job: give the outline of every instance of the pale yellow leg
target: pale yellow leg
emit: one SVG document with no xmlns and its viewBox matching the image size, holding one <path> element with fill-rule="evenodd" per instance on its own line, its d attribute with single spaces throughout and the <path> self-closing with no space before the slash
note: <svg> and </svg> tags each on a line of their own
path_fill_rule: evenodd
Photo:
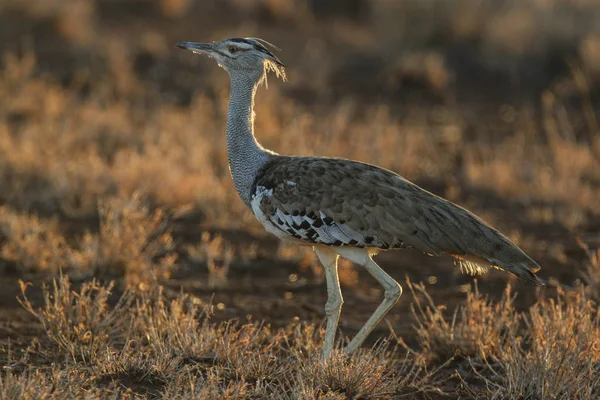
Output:
<svg viewBox="0 0 600 400">
<path fill-rule="evenodd" d="M 335 338 L 341 311 L 343 303 L 343 299 L 339 281 L 337 265 L 338 254 L 337 254 L 329 248 L 324 246 L 315 246 L 314 249 L 318 257 L 324 268 L 328 295 L 328 299 L 325 306 L 325 314 L 327 319 L 323 351 L 322 355 L 324 360 L 328 359 L 330 356 L 335 344 Z"/>
<path fill-rule="evenodd" d="M 376 326 L 396 303 L 399 299 L 402 293 L 402 289 L 400 285 L 373 261 L 368 250 L 348 247 L 339 247 L 331 249 L 341 256 L 362 266 L 384 287 L 384 298 L 382 302 L 365 324 L 351 341 L 344 351 L 347 355 L 357 350 Z"/>
</svg>

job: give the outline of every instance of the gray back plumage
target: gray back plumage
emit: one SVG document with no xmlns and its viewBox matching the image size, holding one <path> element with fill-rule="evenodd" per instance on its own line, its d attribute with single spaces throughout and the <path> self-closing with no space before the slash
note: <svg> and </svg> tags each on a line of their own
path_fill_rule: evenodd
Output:
<svg viewBox="0 0 600 400">
<path fill-rule="evenodd" d="M 269 193 L 262 196 L 256 208 L 260 210 L 261 216 L 275 228 L 297 240 L 318 244 L 376 249 L 414 248 L 431 255 L 447 254 L 455 258 L 464 271 L 475 274 L 492 267 L 503 269 L 533 283 L 539 282 L 532 272 L 539 270 L 539 266 L 506 237 L 469 211 L 431 193 L 410 182 L 391 171 L 372 165 L 345 159 L 317 157 L 295 157 L 277 156 L 267 163 L 257 179 L 255 192 Z"/>
</svg>

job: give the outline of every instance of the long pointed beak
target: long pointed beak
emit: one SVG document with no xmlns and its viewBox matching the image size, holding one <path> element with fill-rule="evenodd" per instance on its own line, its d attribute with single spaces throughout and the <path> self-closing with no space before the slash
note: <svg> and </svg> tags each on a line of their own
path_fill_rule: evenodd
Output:
<svg viewBox="0 0 600 400">
<path fill-rule="evenodd" d="M 180 42 L 175 45 L 175 46 L 179 48 L 191 51 L 198 54 L 210 54 L 213 50 L 213 46 L 214 45 L 210 44 L 191 42 Z"/>
</svg>

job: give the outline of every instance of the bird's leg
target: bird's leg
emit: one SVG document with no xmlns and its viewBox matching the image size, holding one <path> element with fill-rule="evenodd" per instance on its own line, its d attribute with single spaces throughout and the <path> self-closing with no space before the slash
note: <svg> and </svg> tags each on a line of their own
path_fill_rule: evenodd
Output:
<svg viewBox="0 0 600 400">
<path fill-rule="evenodd" d="M 314 249 L 318 257 L 324 268 L 328 295 L 328 299 L 325 306 L 326 322 L 326 327 L 322 357 L 324 361 L 329 358 L 334 347 L 336 333 L 342 307 L 343 301 L 338 274 L 337 262 L 338 256 L 335 252 L 328 248 L 323 246 L 315 246 Z"/>
<path fill-rule="evenodd" d="M 396 303 L 399 299 L 402 293 L 402 289 L 400 285 L 381 268 L 374 262 L 366 249 L 348 248 L 339 247 L 334 250 L 343 257 L 363 266 L 384 288 L 384 298 L 382 302 L 364 325 L 344 350 L 345 354 L 350 354 L 358 349 L 375 327 Z"/>
</svg>

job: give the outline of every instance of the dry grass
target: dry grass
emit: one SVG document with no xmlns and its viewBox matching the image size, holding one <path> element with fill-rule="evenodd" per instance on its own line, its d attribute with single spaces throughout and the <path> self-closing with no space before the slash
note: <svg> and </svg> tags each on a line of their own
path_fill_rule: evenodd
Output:
<svg viewBox="0 0 600 400">
<path fill-rule="evenodd" d="M 369 350 L 365 349 L 349 358 L 338 354 L 323 365 L 320 358 L 321 331 L 315 331 L 314 325 L 293 324 L 275 332 L 263 324 L 213 323 L 209 320 L 211 307 L 188 295 L 182 294 L 170 301 L 158 287 L 155 291 L 124 292 L 112 306 L 108 304 L 113 284 L 102 286 L 95 282 L 83 285 L 79 291 L 74 291 L 66 276 L 44 289 L 44 306 L 36 308 L 26 296 L 26 284 L 22 284 L 22 304 L 43 326 L 50 341 L 38 343 L 32 351 L 38 356 L 54 360 L 54 366 L 49 369 L 27 370 L 21 373 L 8 371 L 2 381 L 2 390 L 9 398 L 19 393 L 43 393 L 50 388 L 49 381 L 58 386 L 65 379 L 64 374 L 76 374 L 68 380 L 74 393 L 91 393 L 104 388 L 124 387 L 131 391 L 148 396 L 187 398 L 194 396 L 205 398 L 233 398 L 248 397 L 321 399 L 330 398 L 393 398 L 438 391 L 436 376 L 428 372 L 422 359 L 401 355 L 388 344 L 382 343 Z M 34 384 L 31 376 L 41 377 Z M 17 360 L 13 365 L 24 365 Z"/>
<path fill-rule="evenodd" d="M 445 307 L 436 305 L 428 294 L 423 284 L 414 284 L 407 280 L 408 286 L 413 296 L 412 310 L 416 323 L 415 329 L 421 348 L 430 356 L 439 361 L 443 362 L 456 356 L 467 358 L 477 357 L 482 359 L 499 354 L 508 337 L 516 334 L 520 320 L 520 316 L 515 310 L 512 304 L 513 298 L 510 287 L 507 287 L 501 300 L 495 303 L 487 299 L 476 289 L 468 292 L 465 303 L 454 310 L 450 319 L 446 312 Z"/>
<path fill-rule="evenodd" d="M 212 289 L 227 287 L 227 277 L 234 255 L 230 244 L 225 242 L 223 238 L 218 235 L 213 237 L 207 232 L 203 232 L 200 244 L 193 246 L 188 246 L 187 252 L 190 259 L 196 263 L 206 263 L 209 272 L 208 287 Z"/>
<path fill-rule="evenodd" d="M 149 204 L 135 193 L 132 198 L 114 197 L 101 200 L 98 210 L 100 227 L 98 233 L 86 232 L 73 243 L 67 239 L 60 230 L 56 219 L 45 221 L 36 216 L 17 212 L 7 207 L 0 208 L 0 231 L 6 242 L 0 251 L 5 260 L 14 264 L 18 270 L 24 273 L 42 273 L 55 275 L 62 271 L 80 280 L 93 277 L 108 279 L 115 278 L 123 278 L 125 284 L 151 284 L 168 279 L 175 265 L 177 255 L 174 251 L 174 245 L 169 226 L 169 219 L 161 209 L 151 210 Z"/>
<path fill-rule="evenodd" d="M 593 297 L 598 301 L 600 298 L 600 248 L 595 250 L 591 249 L 589 245 L 578 239 L 578 245 L 583 249 L 585 256 L 579 271 L 580 276 L 584 284 L 588 286 L 592 292 Z"/>
<path fill-rule="evenodd" d="M 376 348 L 369 351 L 361 351 L 349 357 L 337 352 L 324 365 L 320 358 L 314 357 L 308 361 L 303 360 L 300 370 L 293 382 L 291 393 L 288 393 L 288 398 L 308 399 L 387 398 L 410 398 L 420 393 L 440 392 L 433 374 L 427 373 L 421 360 L 417 360 L 408 356 L 400 360 L 395 352 L 390 352 L 386 344 L 381 344 Z"/>
<path fill-rule="evenodd" d="M 48 399 L 57 400 L 70 398 L 101 399 L 130 399 L 135 397 L 117 385 L 113 384 L 100 388 L 93 388 L 89 386 L 93 379 L 87 372 L 77 368 L 69 368 L 63 369 L 55 368 L 47 373 L 37 369 L 28 369 L 20 373 L 7 372 L 0 377 L 0 398 L 9 400 L 30 399 Z"/>
<path fill-rule="evenodd" d="M 66 241 L 59 228 L 58 219 L 43 220 L 36 216 L 17 212 L 3 205 L 0 209 L 0 235 L 5 242 L 0 250 L 1 257 L 8 262 L 12 263 L 25 274 L 33 272 L 53 274 L 57 274 L 61 268 L 66 268 L 68 257 L 69 248 Z"/>
<path fill-rule="evenodd" d="M 494 304 L 475 291 L 468 294 L 466 304 L 455 312 L 451 323 L 443 321 L 443 310 L 430 303 L 425 310 L 416 302 L 418 311 L 415 332 L 420 341 L 420 348 L 409 352 L 395 348 L 385 341 L 347 357 L 338 352 L 324 364 L 320 358 L 322 332 L 313 325 L 295 323 L 276 331 L 263 324 L 211 323 L 211 306 L 183 293 L 170 300 L 159 287 L 152 291 L 127 291 L 110 303 L 112 285 L 86 284 L 74 292 L 67 277 L 63 277 L 44 290 L 44 306 L 38 309 L 27 298 L 23 284 L 22 305 L 41 322 L 50 341 L 37 342 L 25 357 L 42 357 L 55 362 L 51 368 L 30 368 L 18 372 L 28 361 L 14 359 L 2 380 L 0 387 L 6 398 L 14 398 L 21 393 L 97 393 L 112 393 L 116 396 L 122 389 L 138 396 L 155 398 L 201 396 L 205 398 L 228 398 L 251 397 L 303 399 L 338 399 L 411 398 L 455 391 L 471 398 L 512 398 L 591 399 L 597 397 L 600 380 L 600 313 L 585 291 L 561 293 L 557 299 L 541 300 L 526 312 L 518 312 L 512 309 L 510 288 L 501 302 Z M 468 363 L 457 370 L 461 376 L 462 390 L 453 385 L 454 374 L 441 359 L 458 355 Z M 422 296 L 431 301 L 424 286 L 409 283 L 415 296 Z M 70 387 L 56 389 L 67 382 Z"/>
<path fill-rule="evenodd" d="M 592 303 L 584 292 L 561 294 L 557 300 L 545 300 L 535 305 L 524 317 L 527 324 L 527 330 L 524 337 L 510 336 L 497 358 L 497 366 L 489 368 L 493 373 L 491 378 L 484 378 L 491 392 L 491 397 L 495 399 L 515 398 L 588 399 L 597 398 L 600 394 L 600 315 L 596 304 Z"/>
<path fill-rule="evenodd" d="M 416 330 L 423 354 L 434 359 L 446 359 L 458 356 L 468 358 L 469 369 L 461 368 L 461 377 L 470 397 L 501 399 L 513 398 L 534 399 L 592 399 L 597 397 L 600 380 L 600 314 L 597 304 L 590 297 L 589 291 L 582 289 L 568 293 L 561 291 L 556 299 L 542 299 L 526 312 L 518 312 L 511 306 L 512 296 L 508 286 L 502 300 L 495 304 L 482 297 L 476 289 L 468 294 L 466 303 L 454 311 L 453 318 L 449 322 L 444 315 L 444 307 L 435 306 L 423 286 L 409 283 L 416 302 Z M 478 380 L 485 384 L 485 391 L 470 382 Z M 425 297 L 428 306 L 422 308 L 419 296 Z"/>
<path fill-rule="evenodd" d="M 127 2 L 0 1 L 0 265 L 5 289 L 19 280 L 46 281 L 42 294 L 22 283 L 21 304 L 37 325 L 33 326 L 8 306 L 0 310 L 0 354 L 6 362 L 0 381 L 0 398 L 204 398 L 341 399 L 454 397 L 469 398 L 593 399 L 599 397 L 598 316 L 600 273 L 597 232 L 600 191 L 600 141 L 598 118 L 600 32 L 596 23 L 600 8 L 594 1 L 479 1 L 443 2 L 435 0 L 322 2 L 272 0 L 221 2 L 158 0 L 132 11 Z M 469 208 L 505 232 L 538 261 L 552 284 L 570 292 L 506 292 L 500 297 L 493 276 L 484 283 L 489 297 L 459 281 L 434 261 L 423 261 L 423 268 L 412 268 L 402 256 L 393 262 L 416 281 L 433 276 L 439 286 L 411 285 L 413 321 L 401 305 L 389 315 L 391 325 L 408 327 L 404 337 L 414 350 L 384 341 L 351 357 L 336 356 L 325 365 L 318 361 L 323 332 L 318 325 L 297 321 L 323 315 L 311 310 L 324 276 L 310 249 L 271 246 L 248 209 L 237 198 L 228 171 L 224 136 L 228 90 L 226 74 L 208 61 L 170 49 L 179 40 L 210 40 L 237 35 L 263 36 L 284 48 L 283 58 L 289 66 L 290 84 L 273 83 L 257 99 L 256 131 L 262 144 L 284 154 L 340 156 L 371 162 L 396 171 Z M 347 262 L 339 268 L 346 301 L 342 330 L 353 330 L 380 292 Z M 580 232 L 586 233 L 586 245 L 580 244 L 579 270 L 567 258 Z M 180 219 L 177 231 L 172 216 L 185 209 L 198 218 Z M 257 310 L 278 328 L 246 315 Z M 210 305 L 211 296 L 219 297 L 215 311 Z M 283 275 L 280 286 L 267 280 Z M 468 286 L 465 298 L 454 296 Z M 356 14 L 348 4 L 366 12 Z"/>
<path fill-rule="evenodd" d="M 41 323 L 48 337 L 57 348 L 51 353 L 57 358 L 65 353 L 74 361 L 81 361 L 84 365 L 88 365 L 111 346 L 124 342 L 129 323 L 127 313 L 127 309 L 131 306 L 132 298 L 127 291 L 114 307 L 109 307 L 108 302 L 113 285 L 101 286 L 95 281 L 83 284 L 78 293 L 72 290 L 68 277 L 61 277 L 59 281 L 54 280 L 50 289 L 44 289 L 44 307 L 36 310 L 25 294 L 28 284 L 21 282 L 22 299 L 20 304 Z"/>
<path fill-rule="evenodd" d="M 160 209 L 151 211 L 149 207 L 138 195 L 134 195 L 131 199 L 113 198 L 102 201 L 99 206 L 100 230 L 98 234 L 86 233 L 79 241 L 77 249 L 71 259 L 73 266 L 80 271 L 84 271 L 95 276 L 106 277 L 123 277 L 128 284 L 155 282 L 168 279 L 173 268 L 176 258 L 173 241 L 168 226 L 169 220 Z"/>
<path fill-rule="evenodd" d="M 3 189 L 0 200 L 22 210 L 78 216 L 94 215 L 98 198 L 116 194 L 129 197 L 136 192 L 162 206 L 174 207 L 193 205 L 201 210 L 211 225 L 239 225 L 252 227 L 248 211 L 231 199 L 235 196 L 226 168 L 226 157 L 223 139 L 226 81 L 219 71 L 211 69 L 217 101 L 200 94 L 193 96 L 188 107 L 181 107 L 155 99 L 152 90 L 135 81 L 131 83 L 140 94 L 118 93 L 116 78 L 91 82 L 90 94 L 82 98 L 77 87 L 66 87 L 39 76 L 35 54 L 26 52 L 21 58 L 9 53 L 5 56 L 0 82 L 4 89 L 0 99 L 1 118 L 0 129 L 0 178 Z M 319 154 L 356 158 L 396 170 L 414 179 L 445 175 L 456 168 L 455 159 L 459 154 L 462 161 L 456 175 L 464 186 L 488 189 L 503 198 L 517 198 L 521 203 L 543 201 L 554 207 L 550 216 L 573 228 L 581 222 L 581 213 L 592 212 L 600 192 L 591 177 L 596 175 L 600 149 L 594 104 L 591 99 L 594 82 L 587 69 L 573 67 L 570 74 L 559 79 L 542 94 L 542 123 L 535 123 L 535 108 L 504 105 L 497 111 L 502 122 L 508 126 L 501 141 L 492 131 L 471 142 L 468 129 L 486 129 L 467 113 L 463 113 L 451 102 L 437 106 L 429 115 L 409 108 L 402 119 L 389 107 L 376 104 L 366 107 L 352 99 L 327 109 L 327 115 L 314 115 L 313 111 L 281 95 L 282 84 L 260 92 L 257 125 L 258 136 L 265 145 L 282 153 Z M 119 78 L 123 80 L 123 68 L 115 65 Z M 154 99 L 141 106 L 144 95 Z M 560 204 L 570 202 L 570 209 L 564 211 Z M 109 52 L 107 63 L 116 62 Z"/>
</svg>

